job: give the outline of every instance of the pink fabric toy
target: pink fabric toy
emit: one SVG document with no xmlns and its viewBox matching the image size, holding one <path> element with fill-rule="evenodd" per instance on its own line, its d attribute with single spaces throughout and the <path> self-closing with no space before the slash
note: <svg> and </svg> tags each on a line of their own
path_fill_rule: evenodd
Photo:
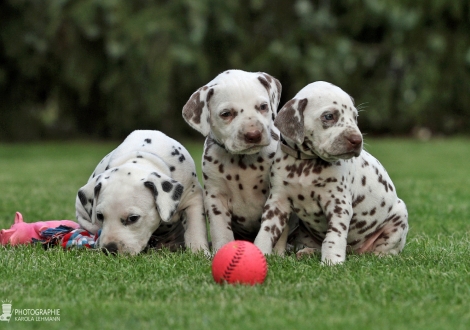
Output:
<svg viewBox="0 0 470 330">
<path fill-rule="evenodd" d="M 11 244 L 12 246 L 20 244 L 26 244 L 31 243 L 33 238 L 36 239 L 41 239 L 40 232 L 46 229 L 51 228 L 56 228 L 61 225 L 67 226 L 76 229 L 80 227 L 78 223 L 70 220 L 59 220 L 43 221 L 31 223 L 27 223 L 23 221 L 23 217 L 21 213 L 16 212 L 14 223 L 9 229 L 2 229 L 0 232 L 0 243 L 3 245 Z"/>
</svg>

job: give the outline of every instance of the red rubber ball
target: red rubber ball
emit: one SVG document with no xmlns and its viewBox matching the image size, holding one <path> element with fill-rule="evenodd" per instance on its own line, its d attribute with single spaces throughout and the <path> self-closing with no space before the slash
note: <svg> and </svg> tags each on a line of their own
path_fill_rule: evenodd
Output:
<svg viewBox="0 0 470 330">
<path fill-rule="evenodd" d="M 267 274 L 267 264 L 265 256 L 262 253 L 252 242 L 236 240 L 228 243 L 218 250 L 212 261 L 212 274 L 214 279 L 217 283 L 242 284 L 254 285 L 263 283 Z"/>
</svg>

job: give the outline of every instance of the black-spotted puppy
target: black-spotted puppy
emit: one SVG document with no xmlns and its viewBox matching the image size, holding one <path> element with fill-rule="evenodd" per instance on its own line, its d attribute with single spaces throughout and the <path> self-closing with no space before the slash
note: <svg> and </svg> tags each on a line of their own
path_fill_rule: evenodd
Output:
<svg viewBox="0 0 470 330">
<path fill-rule="evenodd" d="M 229 70 L 220 74 L 206 85 L 198 89 L 191 97 L 183 108 L 183 116 L 187 123 L 206 137 L 202 166 L 205 186 L 205 210 L 210 222 L 210 231 L 214 252 L 233 239 L 241 239 L 253 241 L 260 227 L 260 219 L 269 189 L 269 167 L 277 149 L 280 134 L 273 124 L 281 93 L 281 85 L 278 80 L 266 73 L 255 73 L 238 70 Z"/>
<path fill-rule="evenodd" d="M 362 150 L 362 135 L 357 126 L 358 113 L 350 96 L 338 87 L 326 82 L 316 82 L 306 86 L 280 110 L 275 122 L 281 133 L 281 144 L 274 158 L 271 170 L 271 193 L 267 201 L 262 219 L 262 227 L 254 243 L 266 254 L 269 254 L 284 229 L 287 217 L 294 212 L 300 219 L 301 241 L 307 236 L 307 248 L 300 250 L 299 254 L 321 251 L 321 261 L 328 264 L 337 264 L 345 260 L 347 250 L 358 253 L 371 252 L 378 254 L 397 254 L 404 248 L 408 229 L 407 210 L 405 204 L 397 196 L 395 188 L 386 171 L 378 161 L 366 151 Z"/>
<path fill-rule="evenodd" d="M 128 253 L 133 255 L 141 252 L 152 238 L 154 245 L 170 247 L 185 246 L 195 252 L 200 250 L 209 253 L 203 203 L 202 189 L 198 181 L 194 162 L 187 150 L 179 143 L 159 131 L 140 130 L 132 133 L 113 151 L 100 162 L 86 184 L 78 192 L 76 200 L 76 214 L 79 224 L 90 232 L 95 233 L 102 228 L 98 246 L 112 253 Z"/>
</svg>

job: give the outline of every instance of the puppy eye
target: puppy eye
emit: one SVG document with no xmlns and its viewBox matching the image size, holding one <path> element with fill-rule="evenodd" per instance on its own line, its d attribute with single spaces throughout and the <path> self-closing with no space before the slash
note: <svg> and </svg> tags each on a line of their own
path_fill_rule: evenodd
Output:
<svg viewBox="0 0 470 330">
<path fill-rule="evenodd" d="M 228 110 L 225 110 L 220 113 L 220 117 L 224 118 L 225 119 L 232 117 L 232 111 Z"/>
<path fill-rule="evenodd" d="M 126 224 L 131 224 L 137 222 L 140 218 L 140 216 L 138 215 L 130 215 L 127 219 Z"/>
<path fill-rule="evenodd" d="M 260 105 L 260 111 L 267 111 L 268 109 L 268 104 L 266 103 L 264 103 Z"/>
<path fill-rule="evenodd" d="M 332 114 L 325 114 L 323 117 L 324 120 L 326 121 L 330 121 L 334 120 L 334 115 Z"/>
<path fill-rule="evenodd" d="M 100 211 L 96 216 L 99 221 L 103 221 L 104 220 L 104 216 Z"/>
</svg>

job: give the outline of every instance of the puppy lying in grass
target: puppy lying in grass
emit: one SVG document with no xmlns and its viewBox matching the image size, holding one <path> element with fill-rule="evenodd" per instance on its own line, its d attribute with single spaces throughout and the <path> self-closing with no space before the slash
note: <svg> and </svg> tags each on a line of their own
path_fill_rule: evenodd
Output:
<svg viewBox="0 0 470 330">
<path fill-rule="evenodd" d="M 198 181 L 194 162 L 187 150 L 179 143 L 158 131 L 141 130 L 132 132 L 122 144 L 104 158 L 98 165 L 86 184 L 78 192 L 76 199 L 76 217 L 82 227 L 93 233 L 102 230 L 98 243 L 99 247 L 111 253 L 126 253 L 134 255 L 145 249 L 151 237 L 156 245 L 172 248 L 185 246 L 195 252 L 202 251 L 209 254 L 203 203 L 202 189 Z"/>
</svg>

